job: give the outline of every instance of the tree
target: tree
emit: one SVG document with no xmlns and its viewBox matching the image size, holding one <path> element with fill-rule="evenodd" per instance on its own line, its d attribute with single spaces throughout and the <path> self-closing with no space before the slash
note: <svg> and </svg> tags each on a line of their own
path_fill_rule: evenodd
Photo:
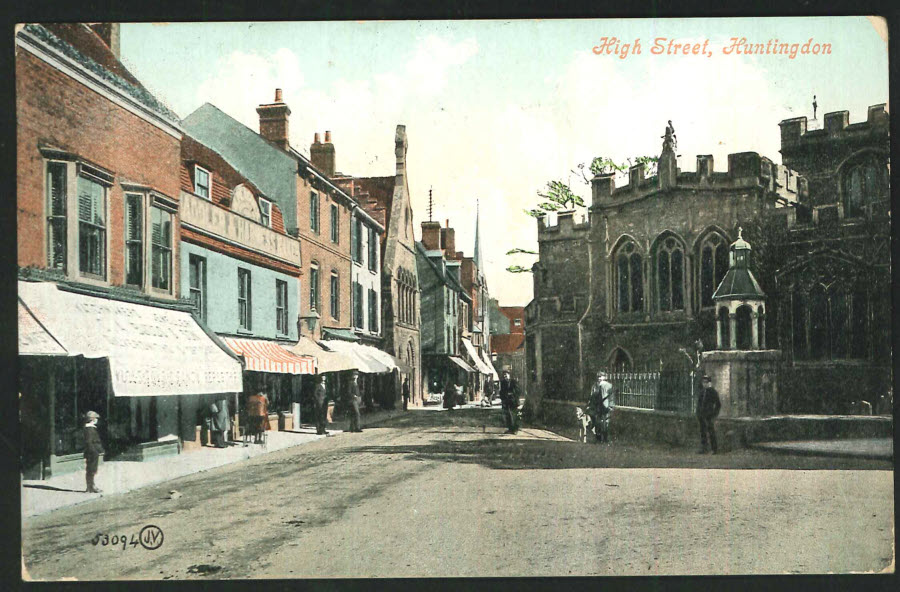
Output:
<svg viewBox="0 0 900 592">
<path fill-rule="evenodd" d="M 559 180 L 550 180 L 543 189 L 537 192 L 538 197 L 542 199 L 534 208 L 523 210 L 528 216 L 540 219 L 545 217 L 548 213 L 580 207 L 585 207 L 585 202 L 581 197 L 573 192 L 569 184 Z M 590 164 L 580 163 L 570 172 L 580 176 L 585 185 L 590 185 L 592 177 L 598 175 L 627 173 L 630 167 L 639 164 L 649 165 L 650 176 L 656 174 L 657 156 L 638 156 L 631 158 L 627 158 L 625 163 L 617 163 L 609 158 L 599 156 L 593 158 Z M 509 265 L 506 270 L 511 273 L 523 273 L 533 271 L 520 265 Z M 514 247 L 506 255 L 513 255 L 524 254 L 539 255 L 536 252 Z M 586 174 L 586 170 L 591 173 L 591 178 Z"/>
</svg>

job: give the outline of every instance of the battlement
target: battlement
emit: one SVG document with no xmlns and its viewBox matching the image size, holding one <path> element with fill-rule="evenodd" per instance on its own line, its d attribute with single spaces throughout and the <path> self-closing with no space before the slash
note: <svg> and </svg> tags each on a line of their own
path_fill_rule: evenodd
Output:
<svg viewBox="0 0 900 592">
<path fill-rule="evenodd" d="M 713 155 L 696 155 L 696 170 L 692 172 L 675 171 L 674 183 L 669 182 L 668 189 L 715 190 L 728 190 L 752 188 L 762 186 L 769 192 L 776 194 L 784 203 L 797 203 L 808 191 L 807 180 L 797 173 L 754 152 L 729 153 L 727 172 L 715 172 Z M 646 165 L 641 164 L 630 167 L 628 184 L 616 188 L 614 174 L 597 175 L 592 180 L 592 208 L 638 199 L 658 192 L 664 188 L 659 176 L 646 177 Z"/>
<path fill-rule="evenodd" d="M 805 116 L 783 120 L 779 124 L 781 131 L 781 145 L 783 149 L 820 141 L 824 139 L 851 138 L 874 132 L 887 134 L 889 129 L 889 113 L 886 109 L 886 104 L 877 104 L 868 107 L 866 121 L 849 124 L 849 111 L 839 111 L 827 113 L 823 116 L 823 125 L 821 129 L 807 130 L 808 120 Z"/>
<path fill-rule="evenodd" d="M 557 240 L 571 238 L 582 238 L 586 236 L 590 229 L 590 223 L 588 217 L 582 217 L 581 221 L 575 221 L 575 211 L 570 210 L 557 212 L 557 223 L 549 226 L 546 222 L 546 217 L 538 218 L 538 232 L 539 240 Z"/>
</svg>

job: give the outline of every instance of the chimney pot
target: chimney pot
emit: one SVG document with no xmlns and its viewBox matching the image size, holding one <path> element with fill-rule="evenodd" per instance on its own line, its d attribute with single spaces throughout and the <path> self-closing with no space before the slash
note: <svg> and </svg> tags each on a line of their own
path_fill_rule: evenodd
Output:
<svg viewBox="0 0 900 592">
<path fill-rule="evenodd" d="M 330 143 L 332 142 L 331 131 L 325 131 L 325 143 Z"/>
<path fill-rule="evenodd" d="M 449 228 L 449 219 L 445 219 L 445 227 Z"/>
<path fill-rule="evenodd" d="M 318 132 L 317 132 L 315 133 L 314 134 L 314 144 L 319 144 L 320 142 L 320 137 Z"/>
<path fill-rule="evenodd" d="M 279 103 L 283 102 L 282 89 L 276 87 L 275 92 L 275 103 Z"/>
</svg>

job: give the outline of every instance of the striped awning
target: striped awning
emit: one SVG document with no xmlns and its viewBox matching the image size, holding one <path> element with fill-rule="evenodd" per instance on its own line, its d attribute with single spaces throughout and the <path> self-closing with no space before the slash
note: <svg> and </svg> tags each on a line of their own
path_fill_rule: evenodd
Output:
<svg viewBox="0 0 900 592">
<path fill-rule="evenodd" d="M 246 370 L 272 373 L 295 374 L 316 374 L 316 361 L 314 357 L 296 355 L 275 342 L 257 339 L 243 339 L 228 337 L 221 337 L 227 346 L 236 354 L 244 359 Z"/>
</svg>

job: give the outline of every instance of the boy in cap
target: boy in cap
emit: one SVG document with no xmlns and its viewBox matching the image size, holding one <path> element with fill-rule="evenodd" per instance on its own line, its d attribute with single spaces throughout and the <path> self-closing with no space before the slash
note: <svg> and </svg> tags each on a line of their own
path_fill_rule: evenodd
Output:
<svg viewBox="0 0 900 592">
<path fill-rule="evenodd" d="M 93 411 L 88 411 L 85 415 L 86 423 L 83 429 L 84 441 L 84 454 L 86 470 L 86 492 L 91 493 L 99 493 L 102 491 L 94 485 L 94 480 L 95 476 L 98 470 L 99 456 L 105 453 L 96 425 L 99 419 L 99 414 Z"/>
</svg>

